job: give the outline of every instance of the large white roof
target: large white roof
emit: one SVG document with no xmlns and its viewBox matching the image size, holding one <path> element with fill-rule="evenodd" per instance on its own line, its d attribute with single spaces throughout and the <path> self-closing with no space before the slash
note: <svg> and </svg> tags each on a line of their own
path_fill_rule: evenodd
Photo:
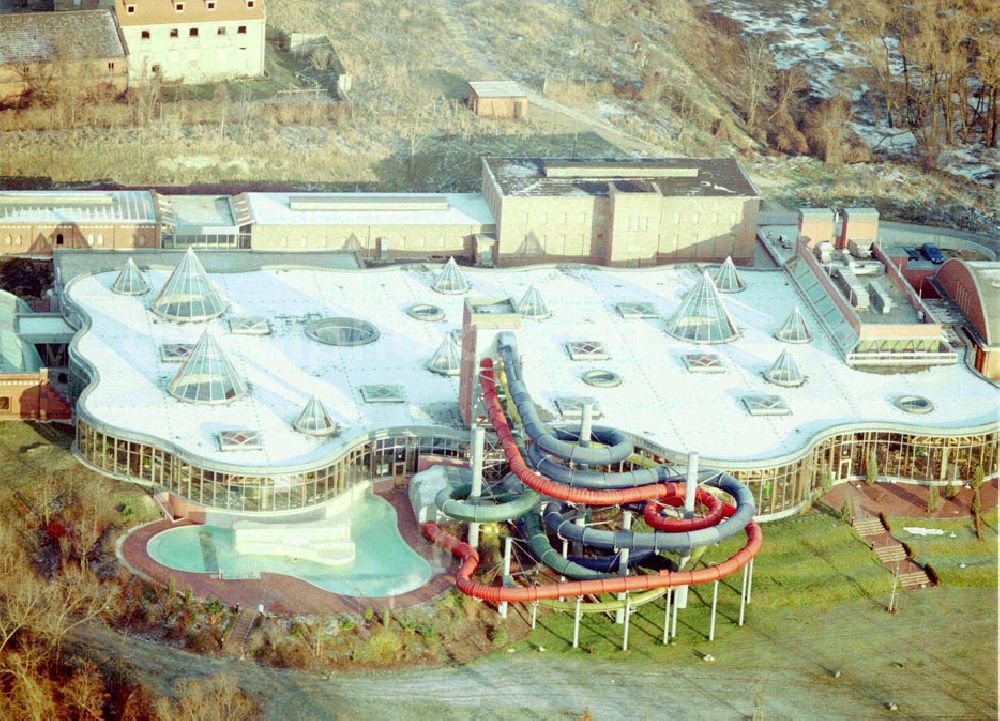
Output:
<svg viewBox="0 0 1000 721">
<path fill-rule="evenodd" d="M 152 195 L 149 191 L 18 191 L 0 192 L 0 224 L 63 224 L 132 223 L 149 224 L 158 222 Z"/>
<path fill-rule="evenodd" d="M 341 193 L 320 194 L 286 193 L 251 193 L 244 194 L 248 201 L 252 222 L 264 225 L 397 225 L 492 225 L 496 222 L 483 196 L 477 193 L 424 194 L 395 193 L 375 194 Z M 317 201 L 325 198 L 343 204 L 337 209 L 293 209 L 290 199 L 301 196 Z M 407 200 L 435 199 L 441 207 L 431 208 L 407 207 Z"/>
<path fill-rule="evenodd" d="M 68 287 L 69 298 L 93 318 L 92 328 L 78 339 L 78 352 L 96 366 L 101 379 L 83 400 L 85 414 L 111 426 L 162 439 L 190 454 L 231 465 L 290 466 L 321 462 L 358 435 L 381 427 L 434 424 L 458 402 L 458 378 L 432 374 L 425 366 L 448 332 L 460 327 L 465 296 L 445 296 L 430 289 L 439 267 L 355 271 L 275 270 L 210 275 L 233 305 L 229 314 L 267 317 L 274 331 L 267 336 L 231 335 L 226 318 L 181 326 L 159 320 L 147 308 L 151 298 L 118 296 L 109 291 L 114 272 L 79 278 Z M 772 337 L 799 299 L 782 272 L 742 271 L 748 290 L 722 299 L 744 336 L 728 345 L 693 345 L 666 335 L 661 317 L 669 316 L 699 276 L 695 269 L 618 270 L 574 267 L 495 271 L 464 269 L 473 296 L 508 296 L 517 301 L 531 284 L 541 289 L 553 314 L 547 321 L 524 320 L 520 334 L 526 384 L 538 404 L 558 418 L 555 400 L 561 396 L 595 396 L 607 423 L 645 437 L 674 451 L 696 451 L 714 460 L 767 459 L 804 448 L 813 435 L 834 425 L 862 421 L 925 427 L 965 428 L 996 421 L 997 391 L 960 364 L 895 375 L 864 373 L 847 367 L 823 333 L 790 351 L 809 382 L 799 388 L 777 388 L 761 376 L 787 346 Z M 159 361 L 161 343 L 196 343 L 208 324 L 214 327 L 228 356 L 250 387 L 250 396 L 224 406 L 194 406 L 176 401 L 164 390 L 179 366 Z M 368 346 L 330 347 L 308 339 L 301 321 L 307 316 L 347 316 L 369 320 L 379 328 L 381 338 Z M 312 394 L 316 394 L 344 432 L 335 438 L 315 438 L 295 432 L 291 426 Z M 781 395 L 793 413 L 785 417 L 749 417 L 740 399 L 749 393 Z M 263 449 L 221 452 L 215 435 L 221 430 L 246 429 L 259 431 Z M 369 383 L 404 386 L 406 404 L 364 404 L 359 388 Z M 683 365 L 684 354 L 717 353 L 728 371 L 720 374 L 690 374 Z M 610 360 L 583 362 L 569 360 L 566 343 L 597 340 L 606 346 Z M 893 406 L 900 394 L 925 395 L 935 406 L 931 413 L 915 417 Z M 618 388 L 596 388 L 582 383 L 582 373 L 596 369 L 612 370 L 624 379 Z M 652 303 L 661 318 L 623 319 L 615 309 L 619 302 Z M 429 322 L 410 317 L 404 310 L 416 302 L 438 305 L 447 313 L 445 321 Z M 148 271 L 153 292 L 166 281 L 167 272 Z M 819 329 L 817 318 L 806 312 L 808 324 Z"/>
</svg>

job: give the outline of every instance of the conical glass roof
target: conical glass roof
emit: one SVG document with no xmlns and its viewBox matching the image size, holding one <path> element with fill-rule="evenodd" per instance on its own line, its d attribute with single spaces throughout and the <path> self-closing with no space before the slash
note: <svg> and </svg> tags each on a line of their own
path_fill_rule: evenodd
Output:
<svg viewBox="0 0 1000 721">
<path fill-rule="evenodd" d="M 786 348 L 779 356 L 767 371 L 764 372 L 765 379 L 776 385 L 790 387 L 800 386 L 806 381 L 806 377 L 801 372 L 798 366 Z"/>
<path fill-rule="evenodd" d="M 207 330 L 178 371 L 168 388 L 171 395 L 183 402 L 202 404 L 213 404 L 226 403 L 244 396 L 247 392 L 246 385 L 236 372 L 232 364 L 211 332 Z"/>
<path fill-rule="evenodd" d="M 306 404 L 294 424 L 294 429 L 298 432 L 305 434 L 317 436 L 323 436 L 335 434 L 340 430 L 339 424 L 332 420 L 322 403 L 317 396 L 313 395 Z"/>
<path fill-rule="evenodd" d="M 226 306 L 215 287 L 208 278 L 204 268 L 190 247 L 153 302 L 152 311 L 166 320 L 189 322 L 203 321 L 220 316 L 225 311 Z"/>
<path fill-rule="evenodd" d="M 518 310 L 521 316 L 528 318 L 542 319 L 549 318 L 552 314 L 537 288 L 533 284 L 527 290 L 518 305 Z"/>
<path fill-rule="evenodd" d="M 717 271 L 714 279 L 717 290 L 722 293 L 737 293 L 746 289 L 746 285 L 738 273 L 731 256 L 727 256 L 727 258 Z"/>
<path fill-rule="evenodd" d="M 114 281 L 111 287 L 112 292 L 121 295 L 137 296 L 145 294 L 149 291 L 149 286 L 131 257 L 129 257 L 126 263 Z"/>
<path fill-rule="evenodd" d="M 462 294 L 468 291 L 470 286 L 465 279 L 458 265 L 453 257 L 450 257 L 448 261 L 438 276 L 432 284 L 432 288 L 439 293 L 448 294 Z"/>
<path fill-rule="evenodd" d="M 812 342 L 812 335 L 805 319 L 800 312 L 798 307 L 795 307 L 792 312 L 775 335 L 775 338 L 782 342 L 799 344 Z"/>
<path fill-rule="evenodd" d="M 454 376 L 460 374 L 460 368 L 461 358 L 460 349 L 450 333 L 449 333 L 437 349 L 432 357 L 427 364 L 427 368 L 431 371 L 438 374 L 448 376 Z"/>
<path fill-rule="evenodd" d="M 707 271 L 703 271 L 701 279 L 688 293 L 678 308 L 668 320 L 666 324 L 667 332 L 679 339 L 697 343 L 725 343 L 736 339 L 738 335 L 735 325 L 727 314 L 720 296 Z"/>
</svg>

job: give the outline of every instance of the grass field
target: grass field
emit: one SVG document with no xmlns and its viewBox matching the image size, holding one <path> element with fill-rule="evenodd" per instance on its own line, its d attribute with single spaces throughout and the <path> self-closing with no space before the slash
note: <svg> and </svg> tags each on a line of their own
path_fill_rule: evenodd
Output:
<svg viewBox="0 0 1000 721">
<path fill-rule="evenodd" d="M 877 608 L 887 603 L 891 588 L 891 578 L 871 551 L 845 523 L 824 513 L 815 512 L 765 525 L 764 548 L 755 560 L 750 617 L 758 609 L 824 609 L 850 601 Z M 656 656 L 664 651 L 661 644 L 664 604 L 657 602 L 640 607 L 631 617 L 630 645 L 636 654 Z M 604 614 L 585 614 L 581 623 L 580 644 L 587 652 L 599 655 L 614 655 L 620 652 L 622 628 Z M 693 588 L 688 607 L 680 612 L 678 624 L 678 646 L 705 640 L 707 636 L 712 585 Z M 564 613 L 544 616 L 537 630 L 518 645 L 523 648 L 542 647 L 552 651 L 571 651 L 572 614 Z M 717 634 L 728 635 L 736 630 L 733 622 L 738 616 L 741 575 L 733 575 L 720 584 L 718 607 Z M 743 542 L 742 536 L 708 550 L 702 561 L 718 562 L 732 554 Z"/>
<path fill-rule="evenodd" d="M 997 532 L 998 510 L 994 508 L 984 514 L 984 538 L 981 542 L 976 538 L 971 518 L 939 519 L 896 517 L 888 518 L 893 537 L 909 546 L 916 561 L 921 564 L 930 564 L 937 574 L 942 585 L 960 587 L 976 587 L 997 589 L 998 585 L 998 536 Z M 905 531 L 904 527 L 916 527 L 940 529 L 945 531 L 945 535 L 920 535 Z"/>
</svg>

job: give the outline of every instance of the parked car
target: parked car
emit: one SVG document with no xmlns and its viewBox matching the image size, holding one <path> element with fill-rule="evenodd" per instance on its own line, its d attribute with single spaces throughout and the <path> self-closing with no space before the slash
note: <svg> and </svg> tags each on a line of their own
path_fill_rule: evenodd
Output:
<svg viewBox="0 0 1000 721">
<path fill-rule="evenodd" d="M 920 256 L 916 249 L 911 247 L 904 247 L 902 249 L 906 255 L 909 261 L 918 261 L 920 258 Z"/>
<path fill-rule="evenodd" d="M 934 264 L 941 264 L 945 262 L 945 257 L 935 243 L 928 242 L 920 245 L 920 252 L 926 259 Z"/>
</svg>

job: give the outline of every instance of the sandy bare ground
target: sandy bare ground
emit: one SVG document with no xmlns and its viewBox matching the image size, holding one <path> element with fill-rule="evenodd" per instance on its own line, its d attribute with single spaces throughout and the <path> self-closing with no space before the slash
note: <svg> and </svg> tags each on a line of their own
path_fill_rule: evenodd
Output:
<svg viewBox="0 0 1000 721">
<path fill-rule="evenodd" d="M 361 674 L 340 674 L 327 678 L 312 673 L 271 669 L 227 658 L 203 657 L 91 626 L 71 641 L 76 650 L 107 662 L 124 664 L 160 693 L 179 680 L 223 672 L 234 675 L 245 690 L 262 696 L 269 719 L 436 719 L 464 719 L 482 712 L 495 719 L 567 719 L 588 711 L 597 719 L 652 718 L 719 719 L 760 718 L 997 718 L 997 650 L 996 599 L 994 590 L 935 589 L 905 594 L 899 614 L 890 618 L 872 601 L 825 609 L 793 609 L 767 616 L 764 608 L 754 608 L 750 626 L 739 629 L 724 620 L 714 644 L 682 637 L 678 647 L 600 659 L 582 653 L 543 653 L 520 644 L 516 653 L 499 653 L 466 665 Z M 715 664 L 702 662 L 699 655 L 709 649 L 717 658 Z M 900 709 L 892 714 L 883 705 L 891 699 Z M 657 633 L 657 628 L 639 628 L 632 633 Z"/>
</svg>

